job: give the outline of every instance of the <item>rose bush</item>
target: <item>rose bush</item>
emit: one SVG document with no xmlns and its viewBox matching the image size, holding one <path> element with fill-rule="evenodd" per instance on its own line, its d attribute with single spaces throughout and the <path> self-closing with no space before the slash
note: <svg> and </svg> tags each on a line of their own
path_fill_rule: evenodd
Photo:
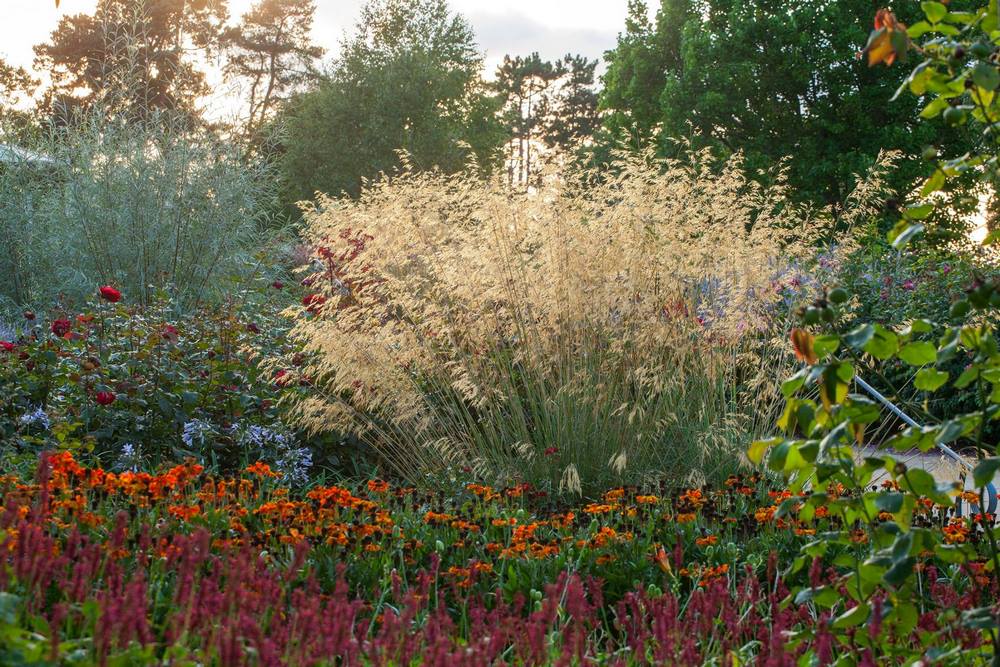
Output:
<svg viewBox="0 0 1000 667">
<path fill-rule="evenodd" d="M 5 398 L 0 409 L 0 448 L 32 460 L 39 451 L 56 448 L 85 454 L 113 469 L 133 469 L 191 457 L 222 470 L 234 470 L 249 460 L 264 459 L 284 469 L 291 479 L 302 480 L 306 469 L 319 471 L 346 463 L 340 435 L 307 439 L 283 422 L 281 397 L 309 389 L 297 383 L 285 382 L 261 362 L 273 358 L 302 359 L 283 337 L 289 325 L 280 313 L 289 294 L 269 286 L 236 294 L 225 304 L 182 313 L 164 296 L 147 306 L 137 306 L 113 286 L 103 286 L 79 314 L 57 309 L 48 320 L 27 312 L 12 339 L 3 341 L 0 362 L 0 391 Z"/>
</svg>

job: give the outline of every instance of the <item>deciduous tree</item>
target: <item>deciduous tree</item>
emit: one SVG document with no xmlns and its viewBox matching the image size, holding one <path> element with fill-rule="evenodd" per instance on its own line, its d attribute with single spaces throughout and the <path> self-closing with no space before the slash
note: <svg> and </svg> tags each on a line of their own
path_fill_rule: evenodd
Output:
<svg viewBox="0 0 1000 667">
<path fill-rule="evenodd" d="M 606 113 L 604 143 L 659 141 L 661 154 L 672 154 L 677 137 L 691 137 L 696 145 L 710 145 L 721 153 L 745 152 L 748 166 L 754 172 L 766 171 L 788 156 L 789 180 L 801 200 L 838 209 L 854 184 L 854 175 L 866 172 L 882 149 L 901 150 L 905 156 L 890 185 L 904 193 L 912 186 L 922 168 L 919 157 L 925 146 L 942 138 L 939 130 L 917 122 L 915 100 L 891 102 L 897 83 L 870 70 L 858 53 L 869 35 L 871 7 L 869 0 L 807 0 L 791 3 L 768 0 L 664 0 L 653 22 L 643 1 L 631 0 L 628 22 L 609 58 L 600 105 Z M 899 8 L 908 22 L 921 10 L 915 4 Z M 969 140 L 953 132 L 951 138 L 960 143 Z"/>
<path fill-rule="evenodd" d="M 317 88 L 293 98 L 288 106 L 283 163 L 286 202 L 312 197 L 317 190 L 334 195 L 360 193 L 363 180 L 394 172 L 401 166 L 401 152 L 415 169 L 461 170 L 472 157 L 485 166 L 492 163 L 501 138 L 494 99 L 480 79 L 482 60 L 470 25 L 462 16 L 452 13 L 445 0 L 372 0 L 363 9 L 355 33 L 344 41 L 340 55 Z"/>
</svg>

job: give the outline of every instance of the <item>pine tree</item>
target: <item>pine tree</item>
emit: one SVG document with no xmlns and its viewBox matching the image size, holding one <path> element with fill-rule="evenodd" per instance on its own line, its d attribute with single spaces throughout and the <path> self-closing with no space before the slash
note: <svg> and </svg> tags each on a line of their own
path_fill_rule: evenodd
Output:
<svg viewBox="0 0 1000 667">
<path fill-rule="evenodd" d="M 310 37 L 316 7 L 314 0 L 260 0 L 249 12 L 243 15 L 239 24 L 226 30 L 223 36 L 223 42 L 227 57 L 224 72 L 227 77 L 244 83 L 247 105 L 242 127 L 247 135 L 253 135 L 272 117 L 278 105 L 306 84 L 317 79 L 316 62 L 324 53 L 324 49 L 313 44 Z"/>
</svg>

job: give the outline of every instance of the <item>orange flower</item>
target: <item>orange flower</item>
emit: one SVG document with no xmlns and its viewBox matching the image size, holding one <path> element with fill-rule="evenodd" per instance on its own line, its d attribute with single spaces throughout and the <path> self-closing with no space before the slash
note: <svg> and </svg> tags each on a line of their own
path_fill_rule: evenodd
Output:
<svg viewBox="0 0 1000 667">
<path fill-rule="evenodd" d="M 718 541 L 718 537 L 714 535 L 709 535 L 704 537 L 698 538 L 696 540 L 696 546 L 702 547 L 716 544 Z"/>
<path fill-rule="evenodd" d="M 960 494 L 960 498 L 965 501 L 971 504 L 979 504 L 980 498 L 978 494 L 974 492 L 970 491 L 965 491 Z"/>
<path fill-rule="evenodd" d="M 679 513 L 676 517 L 676 523 L 687 523 L 695 521 L 696 517 L 695 513 Z"/>
<path fill-rule="evenodd" d="M 965 521 L 960 518 L 952 518 L 949 522 L 943 529 L 945 542 L 948 544 L 957 544 L 966 542 L 969 534 L 969 529 Z"/>
<path fill-rule="evenodd" d="M 367 487 L 369 492 L 376 493 L 385 493 L 389 491 L 390 485 L 385 481 L 376 479 L 374 480 L 369 480 L 367 483 Z"/>
<path fill-rule="evenodd" d="M 635 500 L 637 504 L 656 504 L 659 500 L 658 496 L 652 495 L 638 495 Z"/>
<path fill-rule="evenodd" d="M 654 560 L 656 563 L 664 573 L 671 573 L 671 567 L 665 550 L 661 545 L 655 553 Z"/>
<path fill-rule="evenodd" d="M 466 489 L 485 500 L 492 500 L 501 496 L 493 488 L 489 486 L 470 483 L 466 487 Z"/>
<path fill-rule="evenodd" d="M 590 514 L 605 514 L 614 510 L 613 506 L 608 504 L 601 504 L 591 503 L 583 508 L 583 512 Z"/>
<path fill-rule="evenodd" d="M 705 504 L 706 499 L 700 489 L 695 489 L 686 491 L 678 498 L 680 503 L 689 505 L 696 509 L 700 508 Z"/>
<path fill-rule="evenodd" d="M 432 511 L 428 511 L 424 516 L 424 523 L 431 525 L 435 525 L 447 524 L 457 518 L 453 515 L 445 513 L 436 513 Z"/>
<path fill-rule="evenodd" d="M 774 505 L 757 509 L 754 514 L 756 521 L 761 524 L 768 523 L 773 519 L 774 515 L 777 510 L 777 506 Z"/>
<path fill-rule="evenodd" d="M 281 474 L 272 471 L 269 465 L 261 461 L 259 461 L 245 468 L 246 472 L 257 476 L 261 478 L 272 478 L 279 477 Z"/>
<path fill-rule="evenodd" d="M 623 488 L 618 488 L 607 491 L 604 495 L 604 499 L 606 503 L 615 503 L 619 502 L 623 499 L 625 492 Z"/>
<path fill-rule="evenodd" d="M 181 520 L 188 521 L 192 518 L 199 515 L 201 511 L 200 506 L 196 505 L 185 506 L 183 505 L 176 505 L 168 507 L 168 514 Z"/>
</svg>

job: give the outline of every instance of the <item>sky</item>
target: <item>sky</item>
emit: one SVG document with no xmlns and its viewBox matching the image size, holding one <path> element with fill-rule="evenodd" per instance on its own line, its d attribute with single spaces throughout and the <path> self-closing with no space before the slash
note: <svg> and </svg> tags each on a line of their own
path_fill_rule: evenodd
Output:
<svg viewBox="0 0 1000 667">
<path fill-rule="evenodd" d="M 452 8 L 466 16 L 474 27 L 481 48 L 486 52 L 486 68 L 492 72 L 505 54 L 524 55 L 537 50 L 544 58 L 554 59 L 571 52 L 597 58 L 615 45 L 617 33 L 624 28 L 627 0 L 451 0 Z M 46 40 L 62 15 L 92 11 L 97 0 L 62 0 L 58 11 L 53 0 L 0 0 L 0 54 L 13 64 L 30 67 L 33 59 L 33 46 Z M 317 14 L 314 29 L 314 41 L 334 54 L 344 31 L 353 27 L 363 0 L 316 0 Z M 254 0 L 230 0 L 230 13 L 237 17 L 249 8 Z"/>
</svg>

